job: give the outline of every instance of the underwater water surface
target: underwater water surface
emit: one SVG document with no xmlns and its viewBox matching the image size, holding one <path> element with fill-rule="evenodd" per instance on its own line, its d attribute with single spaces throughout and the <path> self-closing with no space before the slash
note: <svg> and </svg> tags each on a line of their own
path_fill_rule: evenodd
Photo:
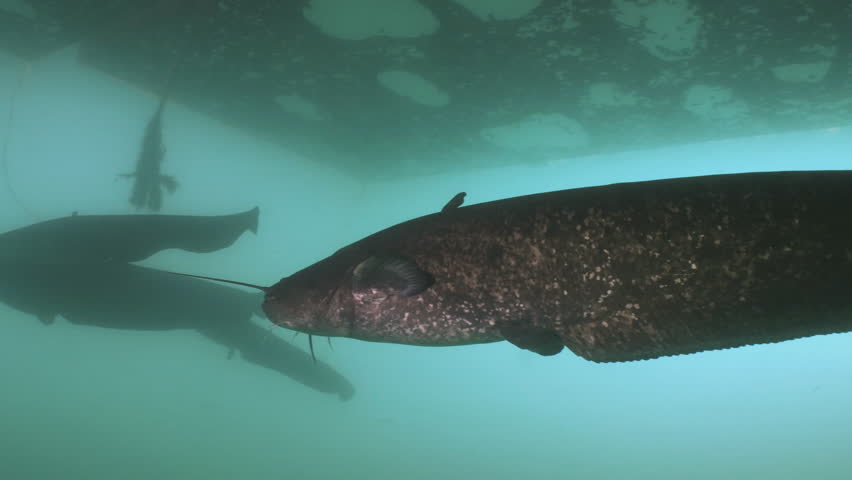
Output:
<svg viewBox="0 0 852 480">
<path fill-rule="evenodd" d="M 61 319 L 49 326 L 0 304 L 0 479 L 235 479 L 570 479 L 847 479 L 852 471 L 852 334 L 842 334 L 625 364 L 593 364 L 568 352 L 545 358 L 504 343 L 463 347 L 426 348 L 335 339 L 332 351 L 324 340 L 315 342 L 316 355 L 350 380 L 357 391 L 349 401 L 315 391 L 275 372 L 254 367 L 190 331 L 140 332 L 75 326 Z M 269 285 L 375 230 L 439 209 L 455 193 L 466 190 L 468 204 L 523 194 L 616 182 L 719 173 L 797 169 L 852 169 L 852 128 L 848 127 L 618 154 L 459 174 L 363 184 L 172 104 L 163 117 L 168 156 L 162 168 L 179 179 L 180 189 L 165 197 L 163 213 L 209 215 L 241 211 L 257 205 L 261 210 L 258 235 L 244 235 L 230 248 L 205 255 L 166 250 L 142 264 Z M 15 107 L 14 120 L 0 131 L 9 141 L 4 183 L 0 221 L 3 231 L 78 211 L 82 214 L 135 213 L 127 202 L 129 184 L 115 177 L 132 168 L 141 132 L 157 101 L 153 96 L 80 66 L 65 52 L 28 69 L 10 57 L 0 57 L 0 113 Z M 273 334 L 307 352 L 306 337 L 271 328 Z"/>
</svg>

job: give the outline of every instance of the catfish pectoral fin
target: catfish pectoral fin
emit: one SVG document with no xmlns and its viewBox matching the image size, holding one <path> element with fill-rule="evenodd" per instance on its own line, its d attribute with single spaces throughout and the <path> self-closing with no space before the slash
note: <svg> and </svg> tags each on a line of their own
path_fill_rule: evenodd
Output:
<svg viewBox="0 0 852 480">
<path fill-rule="evenodd" d="M 497 325 L 499 331 L 505 340 L 520 348 L 531 351 L 543 356 L 550 356 L 555 355 L 562 351 L 564 346 L 558 334 L 554 331 L 535 326 L 523 321 L 516 321 L 512 322 L 504 322 Z"/>
<path fill-rule="evenodd" d="M 353 272 L 353 292 L 365 292 L 370 291 L 383 297 L 392 295 L 411 296 L 421 293 L 432 286 L 435 280 L 431 274 L 420 269 L 414 261 L 406 258 L 394 255 L 372 255 L 356 266 Z"/>
</svg>

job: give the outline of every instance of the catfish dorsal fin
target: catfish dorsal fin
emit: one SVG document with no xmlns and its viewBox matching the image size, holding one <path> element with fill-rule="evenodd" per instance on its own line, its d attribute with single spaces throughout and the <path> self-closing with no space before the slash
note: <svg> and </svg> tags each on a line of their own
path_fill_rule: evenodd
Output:
<svg viewBox="0 0 852 480">
<path fill-rule="evenodd" d="M 169 271 L 163 270 L 163 272 L 175 275 L 209 280 L 243 286 L 260 290 L 264 292 L 269 292 L 270 288 L 242 282 L 224 279 L 213 277 L 190 274 Z"/>
</svg>

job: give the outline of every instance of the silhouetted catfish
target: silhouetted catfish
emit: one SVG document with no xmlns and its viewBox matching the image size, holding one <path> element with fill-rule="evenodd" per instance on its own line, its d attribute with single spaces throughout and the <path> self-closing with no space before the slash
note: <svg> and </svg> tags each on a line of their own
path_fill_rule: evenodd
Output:
<svg viewBox="0 0 852 480">
<path fill-rule="evenodd" d="M 137 158 L 135 172 L 128 174 L 122 174 L 121 177 L 130 178 L 134 180 L 130 198 L 130 203 L 138 209 L 147 208 L 153 211 L 159 211 L 162 205 L 162 187 L 172 194 L 179 185 L 173 176 L 161 174 L 161 164 L 165 157 L 166 150 L 162 140 L 162 115 L 167 99 L 165 94 L 160 100 L 158 107 L 147 124 L 139 153 Z"/>
<path fill-rule="evenodd" d="M 20 311 L 36 316 L 43 323 L 50 326 L 58 315 L 76 325 L 128 330 L 169 330 L 182 329 L 195 330 L 208 339 L 240 353 L 241 358 L 253 364 L 274 370 L 314 390 L 339 396 L 343 400 L 349 400 L 356 390 L 347 379 L 325 363 L 313 364 L 310 356 L 252 321 L 252 314 L 262 314 L 260 296 L 256 293 L 194 279 L 178 277 L 154 269 L 113 262 L 85 264 L 50 264 L 7 261 L 0 263 L 0 301 Z"/>
<path fill-rule="evenodd" d="M 182 61 L 183 56 L 178 56 L 171 68 L 157 108 L 147 124 L 137 159 L 134 173 L 120 175 L 121 177 L 130 178 L 134 180 L 130 198 L 130 203 L 138 209 L 147 208 L 152 211 L 160 211 L 162 204 L 162 188 L 166 189 L 169 193 L 173 193 L 179 185 L 173 176 L 161 174 L 161 166 L 166 154 L 166 149 L 163 143 L 162 128 L 162 115 L 173 85 L 176 73 Z"/>
<path fill-rule="evenodd" d="M 259 209 L 255 208 L 241 213 L 218 216 L 158 215 L 74 215 L 38 223 L 0 234 L 0 261 L 8 260 L 45 263 L 114 262 L 133 262 L 142 260 L 163 249 L 175 248 L 198 253 L 210 252 L 228 247 L 247 230 L 257 233 Z"/>
<path fill-rule="evenodd" d="M 504 340 L 546 356 L 556 354 L 565 346 L 586 359 L 602 362 L 635 360 L 777 341 L 852 330 L 852 171 L 823 171 L 732 174 L 615 184 L 524 196 L 453 209 L 407 221 L 360 240 L 267 288 L 263 309 L 273 323 L 310 334 L 426 346 L 464 345 Z"/>
</svg>

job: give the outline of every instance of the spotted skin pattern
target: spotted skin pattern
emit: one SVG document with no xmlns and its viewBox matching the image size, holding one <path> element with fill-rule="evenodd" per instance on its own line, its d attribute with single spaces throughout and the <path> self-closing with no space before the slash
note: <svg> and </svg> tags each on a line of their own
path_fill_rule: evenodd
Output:
<svg viewBox="0 0 852 480">
<path fill-rule="evenodd" d="M 733 174 L 616 184 L 524 196 L 458 208 L 407 221 L 360 240 L 271 287 L 263 308 L 273 322 L 308 333 L 423 346 L 449 346 L 505 341 L 549 355 L 566 346 L 577 355 L 596 362 L 629 361 L 763 343 L 852 330 L 852 171 L 822 171 Z M 374 255 L 391 255 L 408 260 L 435 279 L 433 284 L 418 294 L 407 296 L 353 285 L 355 267 Z M 535 347 L 539 338 L 555 338 L 560 345 Z"/>
</svg>

